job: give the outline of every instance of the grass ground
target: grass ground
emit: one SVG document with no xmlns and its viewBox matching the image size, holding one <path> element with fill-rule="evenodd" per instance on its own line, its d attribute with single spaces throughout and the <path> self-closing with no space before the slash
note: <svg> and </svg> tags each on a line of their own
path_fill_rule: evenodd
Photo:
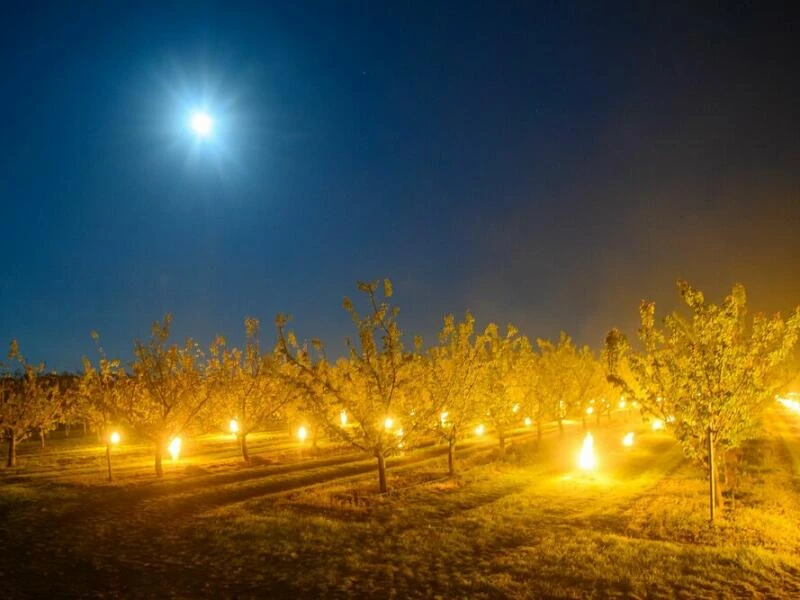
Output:
<svg viewBox="0 0 800 600">
<path fill-rule="evenodd" d="M 583 433 L 575 424 L 562 440 L 551 430 L 538 450 L 529 434 L 519 431 L 501 460 L 492 439 L 472 440 L 458 452 L 459 476 L 447 479 L 445 448 L 428 447 L 390 461 L 390 495 L 377 496 L 373 461 L 324 445 L 316 458 L 287 437 L 276 434 L 255 436 L 250 445 L 259 465 L 244 467 L 230 438 L 206 437 L 186 447 L 187 458 L 168 466 L 164 481 L 154 480 L 149 449 L 124 445 L 115 454 L 115 483 L 105 483 L 104 447 L 55 441 L 44 453 L 33 444 L 23 448 L 19 467 L 0 474 L 0 593 L 4 597 L 238 597 L 525 598 L 529 597 L 800 598 L 800 417 L 777 409 L 769 415 L 766 436 L 745 448 L 737 489 L 716 527 L 707 525 L 706 485 L 700 472 L 686 462 L 667 434 L 652 432 L 636 420 L 593 427 L 600 464 L 590 476 L 573 468 Z M 628 429 L 638 432 L 635 447 L 625 450 L 619 440 Z"/>
</svg>

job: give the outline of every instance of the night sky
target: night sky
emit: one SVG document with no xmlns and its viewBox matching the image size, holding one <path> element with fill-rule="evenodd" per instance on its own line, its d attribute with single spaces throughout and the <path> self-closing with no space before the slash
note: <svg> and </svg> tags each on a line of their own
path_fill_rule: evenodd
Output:
<svg viewBox="0 0 800 600">
<path fill-rule="evenodd" d="M 180 3 L 44 2 L 4 3 L 0 24 L 0 216 L 0 341 L 17 338 L 26 357 L 57 369 L 77 369 L 82 355 L 95 356 L 89 331 L 98 329 L 110 353 L 128 360 L 133 338 L 147 338 L 151 322 L 172 311 L 178 340 L 189 334 L 206 346 L 218 332 L 239 343 L 244 315 L 259 316 L 270 339 L 276 312 L 292 312 L 299 335 L 318 335 L 336 350 L 352 326 L 340 303 L 360 279 L 393 278 L 404 331 L 433 339 L 444 313 L 472 310 L 480 324 L 513 322 L 531 337 L 555 337 L 561 328 L 597 349 L 609 327 L 635 330 L 639 299 L 653 298 L 665 308 L 676 306 L 675 279 L 685 277 L 717 301 L 736 281 L 746 284 L 754 309 L 785 311 L 800 303 L 800 115 L 797 19 L 760 3 L 735 9 L 653 8 L 646 2 L 587 10 L 529 2 L 499 8 L 490 3 L 384 8 L 381 4 L 193 2 Z M 199 142 L 186 125 L 192 108 L 206 107 L 216 121 L 212 138 Z"/>
</svg>

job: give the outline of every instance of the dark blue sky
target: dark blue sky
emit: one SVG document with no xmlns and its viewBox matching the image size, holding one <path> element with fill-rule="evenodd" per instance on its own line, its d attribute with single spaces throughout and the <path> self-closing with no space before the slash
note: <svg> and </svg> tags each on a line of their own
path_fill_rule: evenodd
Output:
<svg viewBox="0 0 800 600">
<path fill-rule="evenodd" d="M 418 5 L 388 8 L 378 3 L 193 3 L 27 2 L 5 7 L 0 24 L 0 192 L 1 212 L 0 339 L 18 338 L 24 354 L 58 369 L 77 368 L 82 354 L 94 355 L 89 332 L 98 329 L 111 353 L 128 359 L 133 338 L 147 338 L 150 322 L 172 311 L 177 337 L 192 335 L 205 346 L 217 332 L 240 341 L 244 315 L 260 316 L 269 338 L 276 312 L 291 312 L 300 335 L 319 335 L 337 349 L 350 326 L 340 302 L 358 279 L 393 278 L 404 331 L 432 338 L 444 313 L 472 309 L 480 323 L 512 321 L 531 337 L 553 337 L 562 329 L 597 348 L 610 326 L 633 330 L 642 296 L 674 306 L 676 278 L 687 278 L 716 298 L 738 280 L 748 286 L 754 308 L 784 311 L 800 302 L 800 107 L 795 17 L 761 4 L 726 10 L 669 7 L 653 11 L 644 2 L 585 10 L 552 3 Z M 204 103 L 216 117 L 214 140 L 198 145 L 185 125 L 189 110 Z"/>
</svg>

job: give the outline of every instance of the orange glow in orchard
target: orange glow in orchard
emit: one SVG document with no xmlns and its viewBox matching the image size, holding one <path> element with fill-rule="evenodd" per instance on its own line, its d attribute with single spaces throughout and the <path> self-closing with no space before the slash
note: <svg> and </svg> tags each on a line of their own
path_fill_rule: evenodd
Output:
<svg viewBox="0 0 800 600">
<path fill-rule="evenodd" d="M 584 439 L 578 462 L 579 466 L 582 470 L 591 470 L 595 468 L 597 463 L 593 445 L 593 437 L 591 433 L 587 433 Z"/>
<path fill-rule="evenodd" d="M 171 441 L 168 447 L 169 452 L 173 461 L 178 460 L 181 450 L 181 437 L 174 437 Z"/>
</svg>

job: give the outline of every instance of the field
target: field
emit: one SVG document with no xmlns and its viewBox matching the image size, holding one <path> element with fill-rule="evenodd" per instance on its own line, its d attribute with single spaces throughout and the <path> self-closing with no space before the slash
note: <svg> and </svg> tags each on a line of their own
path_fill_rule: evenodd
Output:
<svg viewBox="0 0 800 600">
<path fill-rule="evenodd" d="M 707 483 L 666 433 L 651 431 L 637 416 L 616 414 L 610 424 L 592 425 L 600 465 L 589 475 L 574 468 L 583 435 L 580 423 L 570 424 L 563 439 L 550 427 L 538 449 L 529 430 L 515 431 L 502 458 L 491 435 L 469 440 L 458 450 L 456 478 L 446 478 L 446 448 L 431 445 L 389 460 L 389 495 L 376 495 L 375 462 L 324 443 L 315 451 L 280 432 L 255 436 L 250 444 L 254 465 L 242 465 L 231 436 L 211 436 L 191 441 L 177 463 L 165 462 L 166 478 L 155 480 L 148 447 L 124 444 L 114 450 L 115 482 L 105 482 L 105 449 L 87 438 L 52 440 L 43 451 L 34 441 L 22 444 L 18 468 L 0 471 L 0 593 L 3 598 L 46 597 L 245 598 L 249 597 L 504 598 L 551 597 L 800 598 L 800 417 L 776 408 L 768 413 L 765 436 L 744 448 L 735 491 L 715 528 L 707 523 Z M 619 440 L 629 430 L 637 433 L 633 448 L 624 448 Z"/>
</svg>

